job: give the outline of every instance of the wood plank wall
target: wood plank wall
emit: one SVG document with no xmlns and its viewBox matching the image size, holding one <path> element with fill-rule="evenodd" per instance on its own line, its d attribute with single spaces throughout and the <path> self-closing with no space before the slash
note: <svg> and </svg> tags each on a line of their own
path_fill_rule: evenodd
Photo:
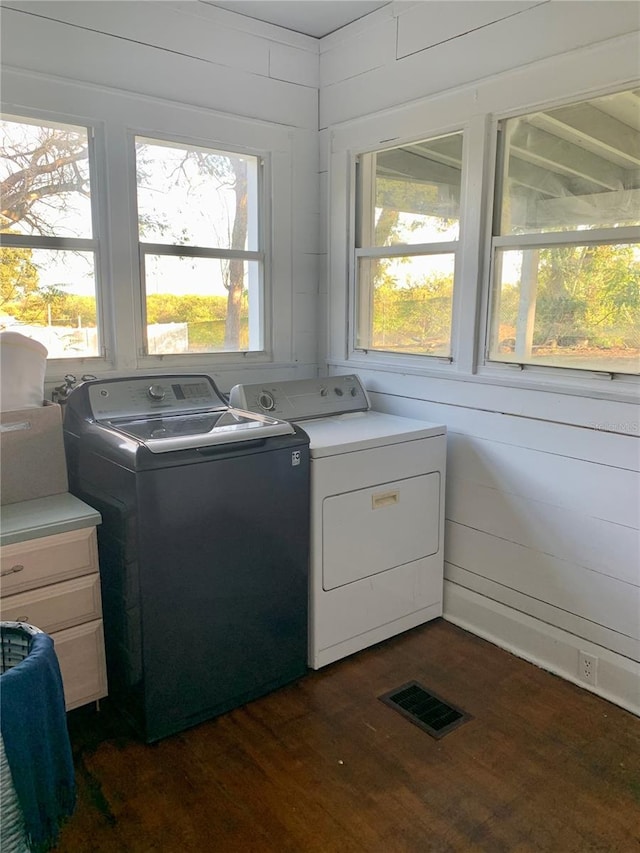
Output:
<svg viewBox="0 0 640 853">
<path fill-rule="evenodd" d="M 268 188 L 271 224 L 267 239 L 272 255 L 272 286 L 276 295 L 272 309 L 275 363 L 267 365 L 270 378 L 287 379 L 317 374 L 316 326 L 320 221 L 317 118 L 318 114 L 319 41 L 200 2 L 103 2 L 6 2 L 1 7 L 2 97 L 6 108 L 27 114 L 35 110 L 52 120 L 69 115 L 107 125 L 107 169 L 124 171 L 117 158 L 125 133 L 143 129 L 176 137 L 187 136 L 186 125 L 202 127 L 200 139 L 220 144 L 220 127 L 234 118 L 243 125 L 238 135 L 249 149 L 263 150 L 264 129 L 272 131 L 269 149 L 272 182 Z M 136 369 L 136 351 L 124 355 L 128 340 L 132 339 L 132 269 L 119 266 L 128 235 L 128 199 L 111 198 L 111 239 L 119 238 L 120 251 L 112 259 L 112 279 L 106 285 L 115 292 L 115 324 L 124 342 L 115 355 L 119 371 Z M 215 377 L 224 391 L 237 382 L 259 382 L 265 370 L 246 358 L 241 362 L 221 367 Z M 211 370 L 205 359 L 200 367 Z"/>
<path fill-rule="evenodd" d="M 640 435 L 637 400 L 615 396 L 614 383 L 571 389 L 504 376 L 497 380 L 473 373 L 474 336 L 480 335 L 486 261 L 475 262 L 473 252 L 483 255 L 488 230 L 476 206 L 489 208 L 491 146 L 485 140 L 497 113 L 531 109 L 548 99 L 557 101 L 637 84 L 639 33 L 638 4 L 619 3 L 429 2 L 391 4 L 321 41 L 321 167 L 328 207 L 326 272 L 320 294 L 328 319 L 324 334 L 329 372 L 358 372 L 371 394 L 374 409 L 446 424 L 449 431 L 446 514 L 445 617 L 640 714 Z M 349 235 L 353 184 L 352 158 L 358 153 L 463 127 L 477 149 L 467 159 L 473 209 L 467 212 L 461 301 L 456 305 L 461 331 L 452 366 L 415 364 L 349 350 Z M 585 685 L 578 674 L 581 650 L 598 657 L 597 684 Z M 476 229 L 477 240 L 469 240 L 469 229 Z"/>
<path fill-rule="evenodd" d="M 521 104 L 532 103 L 563 84 L 566 96 L 590 86 L 597 90 L 628 80 L 637 66 L 638 23 L 636 3 L 600 2 L 393 3 L 320 42 L 201 3 L 7 2 L 0 11 L 3 43 L 3 99 L 24 108 L 52 109 L 55 100 L 73 114 L 77 99 L 94 97 L 98 115 L 103 92 L 112 110 L 118 97 L 133 104 L 169 102 L 219 114 L 284 128 L 292 141 L 286 160 L 292 181 L 287 204 L 274 210 L 274 254 L 277 276 L 288 294 L 279 322 L 290 342 L 290 360 L 258 370 L 237 365 L 215 376 L 225 390 L 236 382 L 286 378 L 316 373 L 316 341 L 331 371 L 361 373 L 379 409 L 445 422 L 450 431 L 447 495 L 447 617 L 575 681 L 580 648 L 600 657 L 597 690 L 630 709 L 640 710 L 638 618 L 638 434 L 616 435 L 595 425 L 638 422 L 636 407 L 542 391 L 452 381 L 345 360 L 348 258 L 344 241 L 350 179 L 342 152 L 371 138 L 356 121 L 374 118 L 379 138 L 394 136 L 398 106 L 416 102 L 424 119 L 413 125 L 418 136 L 454 89 L 472 114 L 489 99 L 480 79 L 517 94 Z M 125 330 L 130 322 L 129 284 L 115 279 L 112 287 L 124 293 L 118 319 Z M 320 89 L 320 187 L 318 183 L 318 85 Z"/>
</svg>

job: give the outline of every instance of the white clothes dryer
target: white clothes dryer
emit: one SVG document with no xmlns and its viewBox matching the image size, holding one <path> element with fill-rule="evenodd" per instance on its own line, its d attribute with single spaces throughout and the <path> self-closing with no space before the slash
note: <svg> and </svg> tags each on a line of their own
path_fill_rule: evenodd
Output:
<svg viewBox="0 0 640 853">
<path fill-rule="evenodd" d="M 308 434 L 310 441 L 311 490 L 311 526 L 309 624 L 309 666 L 316 669 L 442 615 L 446 426 L 372 411 L 367 393 L 356 374 L 326 378 L 234 386 L 229 397 L 231 405 L 294 422 Z"/>
</svg>

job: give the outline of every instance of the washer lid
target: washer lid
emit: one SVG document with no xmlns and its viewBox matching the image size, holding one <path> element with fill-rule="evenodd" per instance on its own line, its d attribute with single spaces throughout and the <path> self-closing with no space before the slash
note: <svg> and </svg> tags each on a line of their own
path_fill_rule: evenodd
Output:
<svg viewBox="0 0 640 853">
<path fill-rule="evenodd" d="M 120 432 L 141 442 L 153 453 L 161 453 L 192 448 L 197 448 L 256 439 L 279 435 L 289 435 L 296 432 L 290 423 L 254 413 L 250 413 L 232 408 L 228 408 L 223 411 L 213 411 L 187 415 L 171 415 L 102 422 L 113 430 Z"/>
<path fill-rule="evenodd" d="M 289 422 L 261 413 L 254 413 L 228 406 L 211 378 L 202 374 L 155 374 L 86 381 L 72 391 L 66 404 L 65 422 L 69 431 L 72 420 L 76 430 L 85 430 L 94 423 L 116 435 L 126 436 L 155 454 L 294 434 L 295 430 Z"/>
<path fill-rule="evenodd" d="M 445 434 L 446 426 L 373 411 L 368 411 L 304 421 L 298 425 L 310 436 L 310 454 L 313 459 L 383 446 Z"/>
</svg>

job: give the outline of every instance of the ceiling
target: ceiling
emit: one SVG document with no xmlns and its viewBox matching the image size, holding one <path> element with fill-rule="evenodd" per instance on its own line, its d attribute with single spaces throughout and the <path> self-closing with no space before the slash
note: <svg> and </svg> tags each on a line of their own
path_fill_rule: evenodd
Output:
<svg viewBox="0 0 640 853">
<path fill-rule="evenodd" d="M 508 183 L 510 228 L 528 231 L 560 228 L 611 227 L 612 223 L 633 226 L 637 224 L 640 198 L 640 88 L 598 97 L 569 106 L 553 108 L 509 121 L 503 137 L 506 177 Z M 445 211 L 448 203 L 459 204 L 462 162 L 462 140 L 460 132 L 406 145 L 377 153 L 376 176 L 398 182 L 430 185 L 439 189 L 437 198 L 407 194 L 405 200 L 417 205 L 429 202 L 431 215 L 452 216 Z M 415 207 L 412 212 L 425 212 Z"/>
<path fill-rule="evenodd" d="M 249 0 L 228 0 L 228 2 L 217 2 L 217 0 L 200 0 L 209 5 L 220 7 L 264 22 L 276 25 L 316 38 L 321 38 L 384 6 L 389 5 L 389 0 Z"/>
</svg>

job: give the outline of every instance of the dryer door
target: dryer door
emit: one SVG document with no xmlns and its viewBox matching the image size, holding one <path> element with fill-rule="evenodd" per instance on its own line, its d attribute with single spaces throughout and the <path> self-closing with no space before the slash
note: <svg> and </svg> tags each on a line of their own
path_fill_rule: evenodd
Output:
<svg viewBox="0 0 640 853">
<path fill-rule="evenodd" d="M 329 497 L 323 501 L 322 539 L 323 543 L 323 590 L 330 590 L 434 554 L 439 550 L 439 519 L 440 472 L 421 475 Z"/>
</svg>

